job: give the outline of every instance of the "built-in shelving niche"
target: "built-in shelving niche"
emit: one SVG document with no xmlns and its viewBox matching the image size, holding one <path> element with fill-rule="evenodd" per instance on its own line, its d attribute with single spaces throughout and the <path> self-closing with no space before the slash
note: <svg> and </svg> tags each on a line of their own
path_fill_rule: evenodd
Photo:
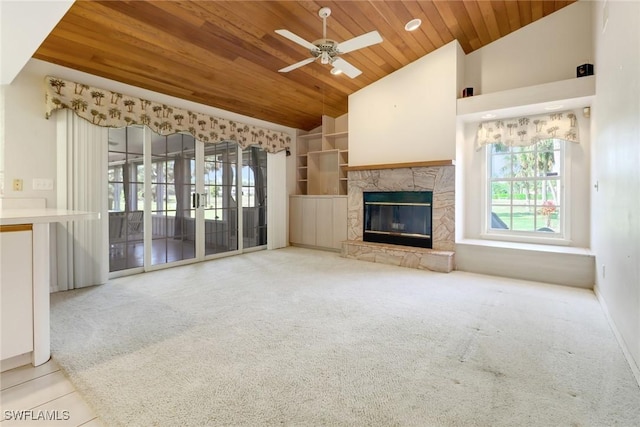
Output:
<svg viewBox="0 0 640 427">
<path fill-rule="evenodd" d="M 296 193 L 303 195 L 347 195 L 347 169 L 349 160 L 348 143 L 348 119 L 346 114 L 337 118 L 322 116 L 322 125 L 308 132 L 299 132 L 297 139 L 297 158 Z"/>
</svg>

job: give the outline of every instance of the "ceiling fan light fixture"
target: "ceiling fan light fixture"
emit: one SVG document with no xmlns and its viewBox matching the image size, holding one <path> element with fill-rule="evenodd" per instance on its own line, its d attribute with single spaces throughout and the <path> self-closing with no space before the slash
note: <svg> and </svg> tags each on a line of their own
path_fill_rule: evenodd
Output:
<svg viewBox="0 0 640 427">
<path fill-rule="evenodd" d="M 405 30 L 408 31 L 413 31 L 419 28 L 422 22 L 421 19 L 417 18 L 410 20 L 405 26 Z"/>
<path fill-rule="evenodd" d="M 330 71 L 332 75 L 338 75 L 342 74 L 342 70 L 341 70 L 337 68 L 332 68 L 331 71 Z"/>
<path fill-rule="evenodd" d="M 312 43 L 293 33 L 284 29 L 275 30 L 276 33 L 309 50 L 312 57 L 278 70 L 280 72 L 289 72 L 319 59 L 322 65 L 331 64 L 340 71 L 334 70 L 330 71 L 335 75 L 341 72 L 353 79 L 363 72 L 339 56 L 347 53 L 383 42 L 383 39 L 377 31 L 372 31 L 339 43 L 326 37 L 326 19 L 331 13 L 330 8 L 320 8 L 319 15 L 323 20 L 323 38 L 317 40 Z"/>
</svg>

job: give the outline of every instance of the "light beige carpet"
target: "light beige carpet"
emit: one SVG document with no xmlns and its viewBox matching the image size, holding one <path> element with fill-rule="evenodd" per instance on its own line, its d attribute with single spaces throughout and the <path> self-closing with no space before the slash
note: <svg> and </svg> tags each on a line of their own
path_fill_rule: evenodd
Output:
<svg viewBox="0 0 640 427">
<path fill-rule="evenodd" d="M 457 272 L 442 274 L 344 259 L 333 253 L 296 248 L 260 252 L 113 280 L 102 286 L 52 295 L 52 354 L 106 425 L 320 426 L 638 426 L 640 418 L 640 390 L 592 291 Z"/>
</svg>

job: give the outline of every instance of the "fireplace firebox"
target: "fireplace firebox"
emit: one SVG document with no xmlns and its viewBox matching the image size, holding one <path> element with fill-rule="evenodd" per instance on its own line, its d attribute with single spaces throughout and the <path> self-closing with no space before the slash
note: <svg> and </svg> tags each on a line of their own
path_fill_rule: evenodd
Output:
<svg viewBox="0 0 640 427">
<path fill-rule="evenodd" d="M 432 203 L 433 193 L 429 191 L 393 191 L 391 192 L 363 192 L 364 200 L 364 228 L 363 237 L 364 241 L 428 248 L 432 248 Z"/>
</svg>

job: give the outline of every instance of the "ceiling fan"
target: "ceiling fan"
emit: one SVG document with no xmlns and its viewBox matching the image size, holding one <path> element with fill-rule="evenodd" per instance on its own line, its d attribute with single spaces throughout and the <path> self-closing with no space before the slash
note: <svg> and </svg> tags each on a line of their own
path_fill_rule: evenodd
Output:
<svg viewBox="0 0 640 427">
<path fill-rule="evenodd" d="M 340 57 L 340 55 L 359 49 L 380 43 L 384 40 L 376 30 L 340 43 L 326 38 L 326 21 L 332 10 L 328 7 L 322 7 L 317 14 L 323 19 L 323 38 L 317 40 L 313 42 L 309 42 L 289 31 L 284 29 L 275 30 L 276 33 L 308 49 L 311 53 L 312 57 L 278 70 L 280 72 L 288 72 L 315 61 L 319 58 L 322 64 L 330 64 L 333 66 L 332 73 L 337 74 L 342 71 L 351 78 L 355 78 L 363 72 Z"/>
</svg>

